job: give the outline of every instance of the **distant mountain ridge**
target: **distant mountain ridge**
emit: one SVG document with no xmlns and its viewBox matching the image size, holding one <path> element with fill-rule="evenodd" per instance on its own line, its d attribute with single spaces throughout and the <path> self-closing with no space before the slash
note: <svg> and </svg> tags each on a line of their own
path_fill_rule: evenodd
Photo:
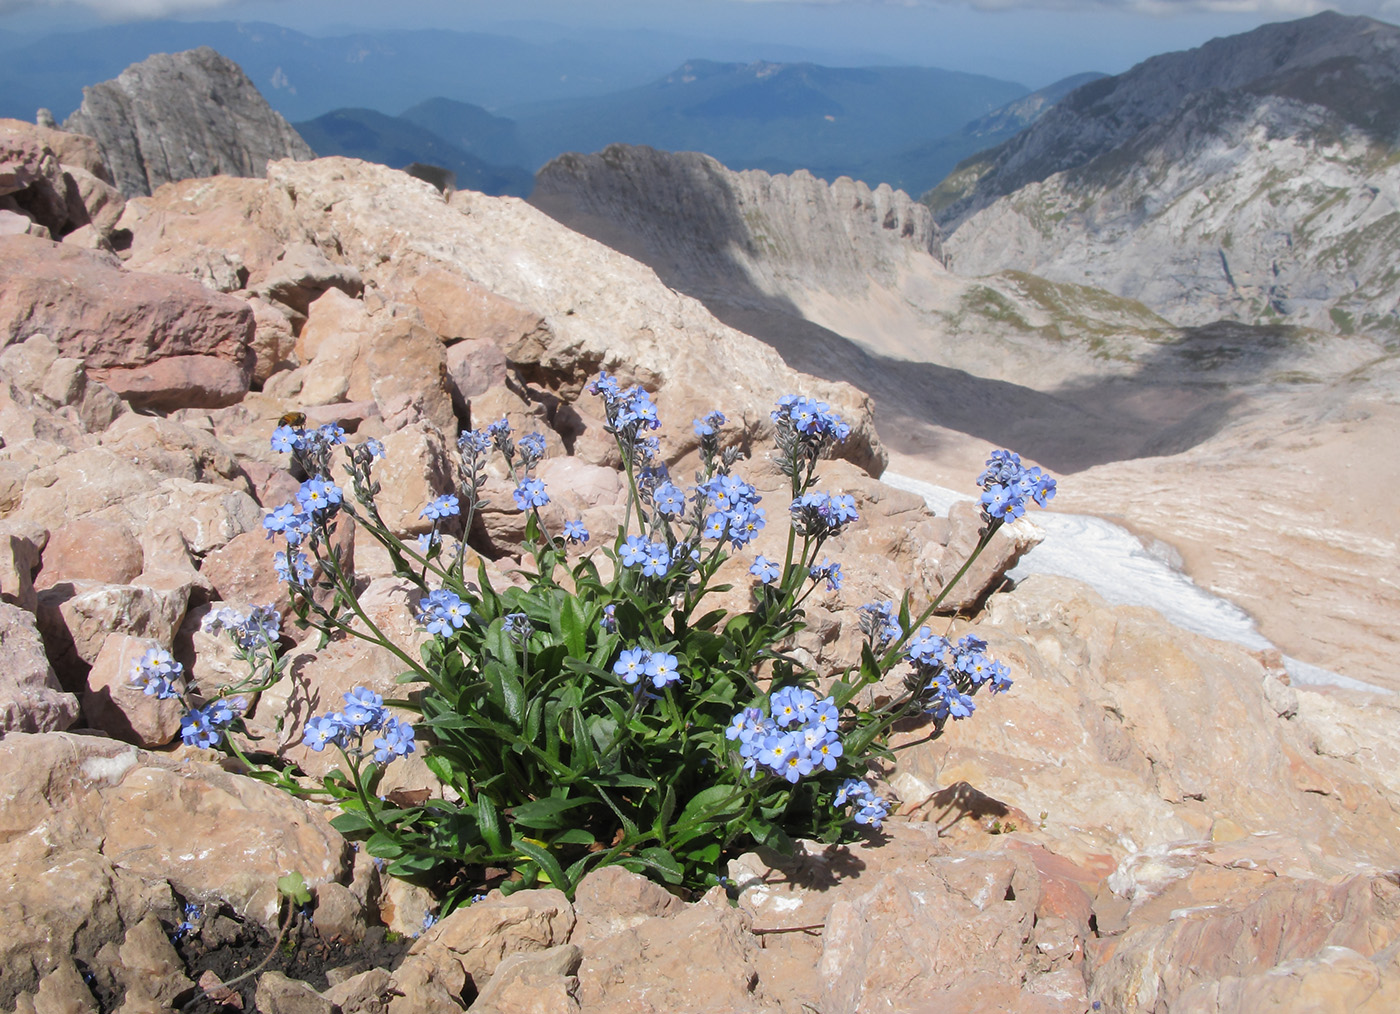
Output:
<svg viewBox="0 0 1400 1014">
<path fill-rule="evenodd" d="M 533 174 L 516 165 L 499 165 L 478 156 L 403 117 L 391 117 L 373 109 L 337 109 L 314 119 L 297 123 L 295 127 L 320 156 L 343 155 L 402 169 L 414 163 L 426 163 L 446 169 L 454 174 L 456 187 L 494 195 L 528 196 L 533 186 Z"/>
<path fill-rule="evenodd" d="M 1093 285 L 1143 302 L 1177 324 L 1190 325 L 1227 317 L 1250 323 L 1288 323 L 1339 331 L 1373 330 L 1400 337 L 1400 274 L 1393 265 L 1400 238 L 1400 27 L 1330 12 L 1212 42 L 1196 50 L 1157 56 L 1120 75 L 1077 88 L 1025 132 L 966 162 L 924 199 L 936 210 L 955 269 L 970 275 L 1024 269 L 1054 281 Z"/>
<path fill-rule="evenodd" d="M 883 179 L 879 153 L 902 151 L 920 142 L 956 132 L 970 121 L 1029 93 L 1023 85 L 977 75 L 920 67 L 831 67 L 808 63 L 729 63 L 692 59 L 670 73 L 650 83 L 604 96 L 504 110 L 519 123 L 520 135 L 536 166 L 564 151 L 592 152 L 614 143 L 645 145 L 669 151 L 702 151 L 733 168 L 785 172 L 803 168 L 830 178 L 863 172 L 873 184 Z"/>
</svg>

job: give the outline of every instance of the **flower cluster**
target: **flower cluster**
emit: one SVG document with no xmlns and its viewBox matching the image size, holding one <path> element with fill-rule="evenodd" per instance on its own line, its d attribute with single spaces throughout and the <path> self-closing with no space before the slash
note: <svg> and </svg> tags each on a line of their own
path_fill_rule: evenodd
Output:
<svg viewBox="0 0 1400 1014">
<path fill-rule="evenodd" d="M 981 497 L 982 509 L 987 518 L 1011 522 L 1022 516 L 1030 500 L 1042 507 L 1056 494 L 1056 480 L 1037 467 L 1024 467 L 1019 455 L 1008 450 L 994 450 L 986 463 L 987 467 L 977 479 L 984 491 Z"/>
<path fill-rule="evenodd" d="M 245 652 L 277 642 L 280 636 L 281 614 L 272 604 L 252 607 L 247 613 L 225 606 L 213 609 L 202 619 L 201 628 L 205 633 L 216 635 L 222 632 L 227 633 L 237 646 Z"/>
<path fill-rule="evenodd" d="M 347 706 L 341 711 L 313 717 L 307 721 L 303 734 L 303 743 L 318 753 L 328 745 L 335 745 L 346 751 L 361 749 L 363 738 L 372 731 L 380 733 L 373 741 L 375 761 L 382 764 L 414 752 L 416 746 L 413 726 L 388 713 L 381 696 L 363 687 L 357 687 L 343 694 Z"/>
<path fill-rule="evenodd" d="M 181 737 L 185 744 L 206 749 L 215 746 L 220 740 L 224 731 L 233 721 L 245 705 L 241 698 L 213 700 L 203 707 L 191 709 L 181 720 Z"/>
<path fill-rule="evenodd" d="M 706 539 L 718 540 L 727 537 L 734 548 L 740 548 L 753 540 L 766 523 L 766 510 L 757 506 L 762 497 L 751 484 L 733 474 L 721 473 L 714 476 L 707 482 L 696 487 L 696 496 L 707 506 L 715 508 L 706 518 L 702 533 Z"/>
<path fill-rule="evenodd" d="M 131 676 L 131 686 L 142 690 L 144 694 L 162 700 L 180 697 L 180 692 L 173 682 L 183 674 L 183 665 L 174 660 L 169 652 L 157 647 L 151 647 L 133 665 Z"/>
<path fill-rule="evenodd" d="M 925 704 L 924 711 L 940 721 L 951 717 L 956 720 L 968 717 L 976 710 L 971 696 L 986 684 L 992 693 L 1005 692 L 1012 684 L 1007 667 L 986 654 L 987 642 L 970 634 L 953 644 L 944 637 L 932 633 L 928 627 L 921 627 L 905 647 L 906 657 L 914 667 L 914 678 Z"/>
<path fill-rule="evenodd" d="M 643 676 L 648 677 L 655 688 L 662 689 L 682 679 L 678 670 L 679 662 L 675 655 L 664 652 L 650 650 L 640 646 L 623 650 L 612 671 L 627 685 L 636 687 Z"/>
<path fill-rule="evenodd" d="M 648 577 L 663 577 L 670 568 L 672 561 L 671 551 L 664 542 L 654 541 L 650 542 L 640 536 L 628 535 L 620 551 L 619 559 L 623 566 L 628 568 L 640 565 L 642 574 Z"/>
<path fill-rule="evenodd" d="M 444 494 L 429 502 L 420 512 L 419 516 L 437 522 L 460 514 L 460 503 L 457 496 L 450 494 Z"/>
<path fill-rule="evenodd" d="M 841 565 L 824 558 L 820 564 L 812 565 L 809 569 L 809 576 L 815 582 L 826 581 L 828 590 L 835 591 L 840 588 L 842 581 Z"/>
<path fill-rule="evenodd" d="M 859 608 L 861 630 L 870 640 L 874 651 L 880 652 L 901 637 L 904 631 L 899 621 L 894 603 L 889 600 L 878 603 L 869 603 Z"/>
<path fill-rule="evenodd" d="M 809 491 L 793 501 L 790 507 L 794 526 L 800 535 L 827 537 L 839 534 L 848 523 L 859 520 L 852 495 L 839 494 L 834 496 L 820 491 Z"/>
<path fill-rule="evenodd" d="M 819 700 L 813 691 L 797 686 L 787 686 L 773 692 L 769 699 L 769 715 L 754 707 L 746 708 L 735 714 L 725 733 L 727 739 L 738 742 L 744 769 L 753 777 L 759 777 L 759 765 L 794 784 L 816 770 L 832 771 L 844 750 L 837 731 L 839 714 L 832 697 Z"/>
<path fill-rule="evenodd" d="M 789 427 L 801 436 L 842 442 L 849 435 L 850 427 L 831 411 L 828 404 L 801 396 L 785 395 L 778 400 L 777 407 L 771 414 L 774 421 L 783 427 Z"/>
<path fill-rule="evenodd" d="M 878 830 L 889 811 L 888 802 L 875 793 L 866 781 L 855 779 L 847 779 L 840 787 L 833 801 L 833 806 L 838 809 L 848 804 L 853 808 L 852 819 L 858 824 L 866 824 Z"/>
<path fill-rule="evenodd" d="M 657 409 L 647 392 L 637 384 L 623 390 L 616 378 L 601 370 L 599 377 L 588 386 L 589 392 L 603 398 L 606 418 L 604 430 L 617 436 L 622 451 L 630 465 L 645 465 L 658 455 L 655 440 L 642 437 L 643 431 L 659 429 L 660 425 Z"/>
<path fill-rule="evenodd" d="M 455 593 L 447 589 L 438 589 L 428 593 L 421 601 L 416 620 L 424 626 L 428 633 L 445 637 L 462 628 L 472 608 Z"/>
</svg>

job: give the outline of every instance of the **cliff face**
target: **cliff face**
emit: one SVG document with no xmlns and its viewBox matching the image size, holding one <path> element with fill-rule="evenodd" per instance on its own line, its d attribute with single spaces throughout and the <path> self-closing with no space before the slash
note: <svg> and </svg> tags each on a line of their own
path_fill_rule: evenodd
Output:
<svg viewBox="0 0 1400 1014">
<path fill-rule="evenodd" d="M 830 185 L 805 171 L 779 176 L 755 170 L 734 172 L 707 155 L 693 152 L 668 153 L 643 146 L 613 145 L 594 155 L 565 154 L 548 164 L 538 174 L 531 202 L 558 219 L 651 264 L 664 277 L 683 278 L 686 291 L 701 298 L 716 296 L 729 303 L 748 304 L 788 295 L 793 287 L 845 289 L 862 277 L 875 284 L 892 282 L 911 259 L 942 258 L 939 232 L 928 209 L 885 184 L 874 189 L 845 177 Z"/>
<path fill-rule="evenodd" d="M 314 152 L 281 115 L 272 109 L 238 65 L 205 46 L 182 53 L 155 55 L 124 70 L 116 79 L 84 89 L 83 105 L 67 119 L 63 129 L 95 137 L 119 187 L 126 196 L 148 195 L 165 182 L 216 175 L 262 176 L 270 159 L 314 159 Z"/>
<path fill-rule="evenodd" d="M 1400 281 L 1389 268 L 1400 227 L 1400 169 L 1393 155 L 1400 122 L 1400 28 L 1330 13 L 1209 43 L 1197 50 L 1154 58 L 1124 74 L 1079 88 L 1020 136 L 949 178 L 930 198 L 950 234 L 946 245 L 958 273 L 981 274 L 1010 269 L 1031 270 L 1051 280 L 1093 285 L 1146 304 L 1179 325 L 1195 325 L 1225 317 L 1256 323 L 1284 322 L 1331 330 L 1400 333 Z"/>
</svg>

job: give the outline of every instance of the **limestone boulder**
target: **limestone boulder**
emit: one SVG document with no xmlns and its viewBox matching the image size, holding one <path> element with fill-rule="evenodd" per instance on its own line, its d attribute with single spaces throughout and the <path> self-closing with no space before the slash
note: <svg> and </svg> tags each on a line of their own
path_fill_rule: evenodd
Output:
<svg viewBox="0 0 1400 1014">
<path fill-rule="evenodd" d="M 91 515 L 55 528 L 44 550 L 42 567 L 37 580 L 38 588 L 48 588 L 64 582 L 89 581 L 110 584 L 127 584 L 137 578 L 144 570 L 144 554 L 140 543 L 127 525 L 113 518 Z"/>
<path fill-rule="evenodd" d="M 47 544 L 49 533 L 43 526 L 19 520 L 0 520 L 0 601 L 13 605 L 32 613 L 37 607 L 37 596 L 34 583 L 41 559 L 41 552 Z"/>
<path fill-rule="evenodd" d="M 269 267 L 267 275 L 258 286 L 259 293 L 267 299 L 283 304 L 299 314 L 306 314 L 311 303 L 329 289 L 334 288 L 356 297 L 363 291 L 363 283 L 355 267 L 340 263 L 333 263 L 319 247 L 306 243 L 288 243 Z"/>
<path fill-rule="evenodd" d="M 248 301 L 253 311 L 255 324 L 252 342 L 253 366 L 253 383 L 264 384 L 277 370 L 293 368 L 297 365 L 295 355 L 296 338 L 291 316 L 277 304 L 253 295 Z"/>
<path fill-rule="evenodd" d="M 160 699 L 131 684 L 133 668 L 148 649 L 155 647 L 169 648 L 144 638 L 115 633 L 106 638 L 93 662 L 87 678 L 87 689 L 82 698 L 83 715 L 89 727 L 101 730 L 117 739 L 147 748 L 162 747 L 178 736 L 182 718 L 188 709 L 182 698 Z M 177 688 L 184 689 L 183 678 L 177 680 Z"/>
<path fill-rule="evenodd" d="M 255 290 L 268 278 L 279 252 L 290 237 L 276 209 L 267 207 L 267 189 L 264 181 L 226 176 L 213 179 L 189 179 L 163 186 L 155 196 L 128 201 L 119 227 L 133 234 L 125 262 L 132 270 L 182 277 L 219 292 Z"/>
<path fill-rule="evenodd" d="M 943 613 L 972 612 L 998 586 L 1023 555 L 1041 542 L 1045 535 L 1028 519 L 1024 517 L 1011 524 L 1002 526 L 942 602 L 939 611 Z M 934 570 L 940 592 L 952 580 L 978 544 L 983 526 L 980 508 L 970 501 L 959 501 L 950 508 L 946 549 Z"/>
<path fill-rule="evenodd" d="M 541 952 L 566 943 L 577 921 L 572 906 L 560 890 L 546 889 L 518 891 L 509 896 L 492 895 L 485 900 L 457 910 L 428 929 L 409 950 L 410 958 L 422 954 L 440 966 L 456 965 L 470 982 L 480 989 L 508 956 L 525 952 Z"/>
<path fill-rule="evenodd" d="M 67 729 L 78 716 L 78 699 L 72 694 L 64 692 L 44 652 L 44 647 L 32 613 L 6 602 L 0 604 L 0 736 L 14 732 L 37 733 Z"/>
<path fill-rule="evenodd" d="M 504 355 L 496 344 L 486 339 L 472 339 L 468 338 L 450 344 L 447 348 L 447 361 L 448 381 L 455 411 L 461 418 L 467 418 L 471 399 L 486 392 L 490 388 L 504 385 L 507 377 L 507 362 Z"/>
<path fill-rule="evenodd" d="M 128 634 L 166 644 L 172 644 L 189 604 L 191 585 L 185 584 L 163 587 L 141 584 L 114 585 L 87 581 L 66 581 L 45 589 L 39 596 L 38 626 L 43 635 L 46 649 L 65 688 L 74 689 L 84 686 L 86 669 L 94 664 L 109 636 L 114 633 Z"/>
<path fill-rule="evenodd" d="M 373 476 L 382 486 L 377 502 L 383 521 L 392 532 L 402 537 L 427 532 L 432 528 L 432 521 L 421 516 L 422 509 L 431 500 L 454 489 L 456 476 L 452 460 L 457 451 L 436 427 L 424 421 L 384 436 L 385 457 L 374 464 Z"/>
<path fill-rule="evenodd" d="M 450 439 L 456 436 L 456 418 L 447 379 L 446 353 L 439 336 L 410 317 L 392 317 L 379 322 L 370 336 L 368 353 L 365 365 L 368 371 L 370 391 L 384 419 L 384 426 L 391 431 L 422 421 L 429 422 Z"/>
<path fill-rule="evenodd" d="M 246 302 L 211 291 L 191 281 L 122 270 L 111 257 L 23 236 L 0 237 L 0 339 L 6 346 L 40 332 L 49 335 L 63 355 L 82 359 L 99 380 L 101 370 L 145 367 L 169 357 L 208 356 L 247 372 L 251 366 L 249 348 L 254 326 L 252 311 Z"/>
<path fill-rule="evenodd" d="M 1347 759 L 1320 753 L 1310 729 L 1279 713 L 1265 693 L 1266 663 L 1239 647 L 1183 633 L 1151 610 L 1108 606 L 1086 587 L 1067 580 L 1032 576 L 1009 593 L 994 594 L 982 623 L 953 626 L 953 637 L 967 630 L 989 641 L 991 653 L 1009 667 L 1014 684 L 1007 694 L 977 696 L 977 711 L 966 721 L 950 723 L 939 738 L 901 751 L 899 774 L 911 779 L 905 802 L 919 805 L 918 793 L 965 782 L 997 800 L 1033 816 L 1068 855 L 1103 853 L 1119 857 L 1180 841 L 1208 839 L 1214 833 L 1304 835 L 1337 859 L 1334 876 L 1375 864 L 1387 868 L 1399 858 L 1389 835 L 1381 831 L 1400 810 L 1400 797 L 1370 770 L 1366 752 Z M 1397 711 L 1372 709 L 1367 721 L 1394 728 Z M 928 729 L 910 729 L 908 741 L 926 737 Z"/>
<path fill-rule="evenodd" d="M 114 367 L 96 371 L 98 378 L 135 408 L 168 412 L 182 408 L 217 408 L 240 401 L 249 388 L 251 369 L 249 360 L 237 363 L 209 355 L 175 355 L 146 365 L 126 368 Z"/>
</svg>

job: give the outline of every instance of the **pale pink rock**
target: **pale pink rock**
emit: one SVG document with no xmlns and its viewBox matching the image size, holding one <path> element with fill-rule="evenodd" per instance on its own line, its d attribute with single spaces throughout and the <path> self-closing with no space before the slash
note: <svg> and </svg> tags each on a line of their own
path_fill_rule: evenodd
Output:
<svg viewBox="0 0 1400 1014">
<path fill-rule="evenodd" d="M 286 597 L 286 585 L 276 577 L 273 564 L 274 553 L 285 548 L 285 543 L 269 540 L 263 531 L 247 531 L 236 536 L 223 546 L 209 553 L 202 562 L 200 572 L 206 577 L 222 599 L 233 601 L 260 602 L 280 601 Z"/>
<path fill-rule="evenodd" d="M 39 594 L 38 624 L 61 682 L 70 689 L 76 686 L 84 668 L 93 665 L 111 633 L 124 633 L 170 645 L 185 614 L 190 594 L 190 585 L 160 588 L 144 585 L 117 585 L 83 581 L 67 581 L 48 588 Z"/>
<path fill-rule="evenodd" d="M 305 314 L 310 304 L 330 288 L 337 288 L 352 296 L 358 296 L 363 289 L 363 282 L 357 269 L 343 263 L 332 263 L 318 246 L 306 243 L 289 243 L 283 248 L 274 262 L 268 266 L 267 275 L 258 286 L 258 291 L 267 298 L 284 304 L 300 313 Z"/>
<path fill-rule="evenodd" d="M 432 521 L 421 516 L 422 509 L 430 500 L 453 489 L 455 485 L 454 467 L 450 455 L 455 455 L 455 448 L 450 448 L 442 433 L 428 422 L 421 422 L 383 437 L 385 457 L 375 462 L 373 473 L 382 488 L 377 501 L 382 518 L 390 530 L 401 537 L 419 534 L 431 530 Z"/>
<path fill-rule="evenodd" d="M 242 369 L 249 368 L 249 347 L 255 325 L 249 304 L 182 279 L 125 271 L 107 256 L 24 236 L 0 237 L 0 341 L 7 345 L 42 331 L 56 342 L 62 354 L 83 359 L 90 370 L 141 367 L 171 356 L 211 356 Z"/>
<path fill-rule="evenodd" d="M 41 732 L 66 729 L 78 716 L 78 700 L 75 695 L 64 692 L 46 657 L 33 614 L 8 603 L 0 603 L 0 736 L 15 732 Z"/>
<path fill-rule="evenodd" d="M 315 361 L 324 342 L 336 335 L 362 336 L 368 334 L 371 326 L 369 313 L 362 301 L 334 287 L 327 290 L 308 306 L 306 319 L 296 340 L 295 353 L 303 365 Z"/>
<path fill-rule="evenodd" d="M 255 384 L 261 385 L 279 369 L 293 368 L 296 364 L 295 356 L 296 340 L 291 319 L 287 313 L 276 304 L 253 295 L 248 301 L 253 311 L 255 324 L 252 345 L 253 360 L 252 379 Z"/>
<path fill-rule="evenodd" d="M 92 581 L 107 584 L 128 584 L 141 574 L 144 567 L 144 555 L 140 544 L 126 524 L 107 518 L 89 516 L 75 519 L 54 529 L 44 550 L 42 567 L 36 580 L 38 589 L 46 589 L 63 582 Z"/>
<path fill-rule="evenodd" d="M 481 339 L 500 347 L 529 340 L 548 330 L 548 326 L 540 314 L 519 303 L 499 295 L 463 274 L 438 268 L 424 270 L 396 272 L 384 279 L 385 292 L 391 298 L 418 308 L 428 327 L 446 339 Z"/>
<path fill-rule="evenodd" d="M 86 169 L 78 166 L 64 166 L 63 170 L 68 186 L 70 222 L 76 226 L 91 225 L 99 235 L 106 236 L 112 232 L 124 211 L 125 198 L 115 186 Z M 68 242 L 70 234 L 63 238 Z"/>
<path fill-rule="evenodd" d="M 24 235 L 46 240 L 51 238 L 51 233 L 47 226 L 41 225 L 25 214 L 7 209 L 0 209 L 0 236 Z"/>
<path fill-rule="evenodd" d="M 153 1003 L 158 1009 L 173 1006 L 175 999 L 195 984 L 184 975 L 184 962 L 172 944 L 158 917 L 153 912 L 129 929 L 118 951 L 119 963 L 115 976 L 125 988 L 127 1005 L 138 998 Z"/>
<path fill-rule="evenodd" d="M 167 412 L 182 408 L 217 408 L 236 403 L 248 392 L 251 375 L 250 362 L 233 363 L 225 359 L 203 355 L 171 356 L 143 366 L 125 368 L 113 367 L 94 371 L 94 375 L 135 408 Z"/>
<path fill-rule="evenodd" d="M 749 915 L 731 906 L 722 889 L 715 888 L 698 902 L 650 918 L 599 939 L 590 938 L 581 945 L 585 955 L 578 971 L 578 998 L 583 1009 L 729 1014 L 745 1012 L 777 1012 L 783 1008 L 759 981 L 760 941 L 750 930 Z"/>
<path fill-rule="evenodd" d="M 574 910 L 561 891 L 551 889 L 517 891 L 509 896 L 491 895 L 485 900 L 457 910 L 425 931 L 409 950 L 410 956 L 424 955 L 438 965 L 456 964 L 479 989 L 509 954 L 543 951 L 566 942 L 575 924 Z"/>
<path fill-rule="evenodd" d="M 510 954 L 500 963 L 472 1006 L 479 1014 L 568 1014 L 581 1010 L 576 995 L 579 984 L 577 972 L 583 956 L 580 948 L 572 944 L 563 944 L 539 952 Z"/>
<path fill-rule="evenodd" d="M 87 677 L 87 690 L 82 699 L 83 716 L 89 726 L 103 731 L 117 739 L 147 748 L 160 747 L 172 741 L 179 734 L 182 716 L 189 710 L 181 697 L 161 699 L 132 684 L 133 667 L 148 649 L 166 647 L 148 639 L 115 633 L 105 639 Z M 182 677 L 176 681 L 177 689 L 183 690 L 184 681 Z"/>
<path fill-rule="evenodd" d="M 259 975 L 255 996 L 255 1008 L 263 1014 L 334 1014 L 335 1008 L 331 1002 L 319 994 L 306 982 L 290 978 L 278 971 L 264 971 Z"/>
<path fill-rule="evenodd" d="M 431 423 L 450 439 L 455 437 L 457 424 L 447 380 L 446 353 L 439 337 L 429 329 L 407 317 L 380 318 L 370 335 L 366 366 L 370 380 L 370 389 L 389 430 L 396 430 L 423 420 Z"/>
<path fill-rule="evenodd" d="M 98 1014 L 100 1008 L 72 960 L 60 960 L 58 967 L 44 977 L 33 1000 L 34 1014 Z"/>
<path fill-rule="evenodd" d="M 466 338 L 447 346 L 447 372 L 455 411 L 464 418 L 467 414 L 469 401 L 492 387 L 504 386 L 507 376 L 507 361 L 497 345 L 485 338 Z"/>
<path fill-rule="evenodd" d="M 49 533 L 43 526 L 18 520 L 0 521 L 0 601 L 17 606 L 31 613 L 37 609 L 37 595 L 34 584 L 34 578 L 40 564 L 42 550 L 47 544 Z"/>
<path fill-rule="evenodd" d="M 120 455 L 127 461 L 165 477 L 228 487 L 247 493 L 253 491 L 242 466 L 232 449 L 204 430 L 192 424 L 186 425 L 173 419 L 132 412 L 116 419 L 101 437 L 101 446 Z"/>
</svg>

